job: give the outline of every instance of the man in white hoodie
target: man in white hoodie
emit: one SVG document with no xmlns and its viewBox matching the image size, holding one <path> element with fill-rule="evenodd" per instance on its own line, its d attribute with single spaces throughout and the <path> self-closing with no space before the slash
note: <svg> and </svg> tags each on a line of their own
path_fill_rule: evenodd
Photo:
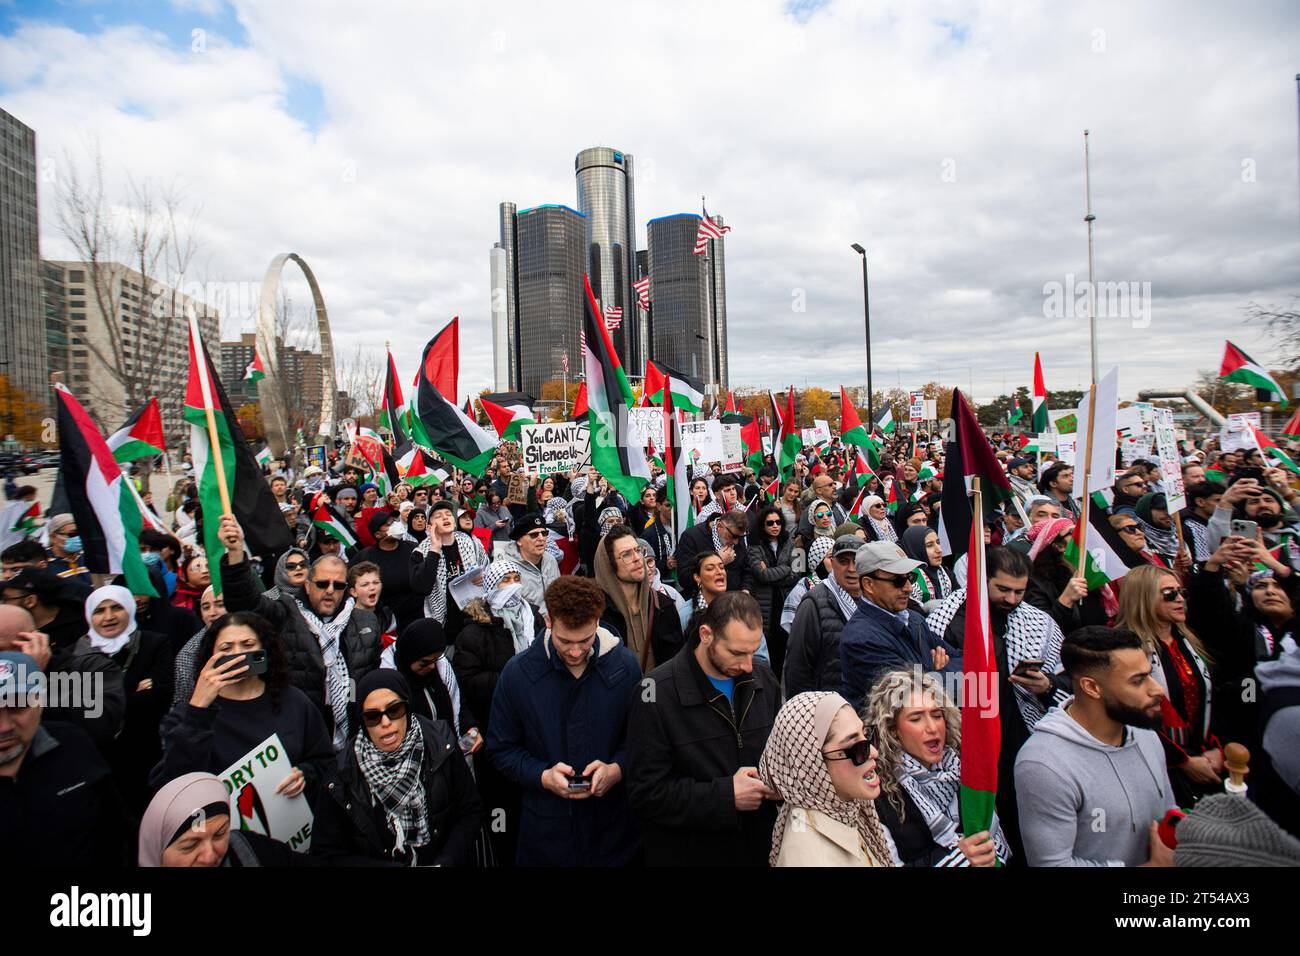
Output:
<svg viewBox="0 0 1300 956">
<path fill-rule="evenodd" d="M 1152 728 L 1159 726 L 1163 690 L 1153 677 L 1150 661 L 1137 635 L 1124 629 L 1090 626 L 1071 633 L 1061 645 L 1061 660 L 1073 683 L 1074 696 L 1039 720 L 1015 761 L 1015 780 L 1021 834 L 1029 866 L 1172 866 L 1173 852 L 1157 836 L 1157 824 L 1175 804 L 1159 737 Z"/>
</svg>

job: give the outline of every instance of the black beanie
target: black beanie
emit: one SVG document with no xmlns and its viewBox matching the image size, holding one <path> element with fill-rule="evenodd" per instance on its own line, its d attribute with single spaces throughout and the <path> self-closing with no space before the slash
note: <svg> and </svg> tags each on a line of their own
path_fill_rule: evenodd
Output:
<svg viewBox="0 0 1300 956">
<path fill-rule="evenodd" d="M 363 708 L 366 698 L 376 690 L 385 689 L 391 690 L 403 700 L 409 702 L 412 695 L 408 684 L 404 677 L 397 671 L 389 668 L 379 668 L 370 672 L 358 681 L 356 689 L 356 703 L 359 708 Z"/>
</svg>

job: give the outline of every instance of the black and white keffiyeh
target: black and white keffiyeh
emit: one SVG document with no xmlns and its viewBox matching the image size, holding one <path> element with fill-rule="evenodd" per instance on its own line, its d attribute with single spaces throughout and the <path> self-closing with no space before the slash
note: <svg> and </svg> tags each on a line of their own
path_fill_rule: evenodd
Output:
<svg viewBox="0 0 1300 956">
<path fill-rule="evenodd" d="M 824 579 L 828 589 L 836 599 L 846 622 L 851 619 L 858 608 L 857 600 L 840 586 L 833 574 Z"/>
<path fill-rule="evenodd" d="M 888 519 L 877 519 L 868 514 L 866 516 L 868 522 L 879 540 L 897 543 L 898 539 L 897 532 L 892 522 Z"/>
<path fill-rule="evenodd" d="M 295 603 L 308 628 L 315 634 L 320 646 L 325 667 L 326 693 L 334 720 L 333 744 L 336 752 L 342 751 L 346 746 L 348 735 L 348 711 L 351 694 L 349 674 L 341 644 L 341 639 L 355 605 L 354 600 L 349 597 L 339 612 L 328 622 L 324 621 L 303 601 L 296 599 Z"/>
<path fill-rule="evenodd" d="M 1198 563 L 1208 560 L 1212 555 L 1212 551 L 1209 546 L 1209 538 L 1208 527 L 1200 521 L 1185 519 L 1182 523 L 1185 534 L 1190 544 L 1193 560 Z"/>
<path fill-rule="evenodd" d="M 1176 533 L 1173 529 L 1163 529 L 1135 515 L 1135 519 L 1141 528 L 1150 548 L 1166 558 L 1171 562 L 1178 556 L 1179 546 Z M 1193 523 L 1189 522 L 1185 526 L 1189 526 Z"/>
<path fill-rule="evenodd" d="M 1008 616 L 1004 641 L 1007 653 L 1007 666 L 1011 672 L 1024 660 L 1043 660 L 1043 673 L 1050 675 L 1058 672 L 1063 635 L 1059 627 L 1048 613 L 1023 602 Z M 967 591 L 963 588 L 955 591 L 946 599 L 937 605 L 927 618 L 927 624 L 936 635 L 942 637 L 958 612 L 964 607 Z M 1018 708 L 1027 728 L 1031 730 L 1046 713 L 1047 707 L 1032 692 L 1018 685 L 1013 685 Z"/>
<path fill-rule="evenodd" d="M 958 847 L 958 842 L 963 836 L 958 827 L 960 816 L 960 781 L 961 769 L 959 752 L 951 747 L 946 747 L 939 764 L 933 768 L 926 767 L 910 754 L 903 752 L 900 760 L 894 769 L 897 780 L 919 810 L 936 844 L 951 851 L 934 865 L 942 867 L 968 867 L 970 863 Z M 995 815 L 990 829 L 998 859 L 1004 863 L 1009 859 L 1011 852 Z"/>
<path fill-rule="evenodd" d="M 431 550 L 438 555 L 439 561 L 435 586 L 424 602 L 424 615 L 446 624 L 448 586 L 449 582 L 447 563 L 442 557 L 440 544 L 435 551 L 434 534 L 430 533 L 415 551 L 426 561 Z M 486 552 L 480 542 L 471 535 L 456 530 L 454 537 L 459 553 L 464 570 L 488 564 Z"/>
<path fill-rule="evenodd" d="M 370 789 L 373 803 L 382 807 L 389 827 L 395 836 L 394 854 L 427 845 L 430 840 L 426 794 L 421 775 L 425 749 L 422 731 L 418 720 L 410 716 L 406 735 L 398 749 L 390 753 L 381 752 L 371 740 L 368 733 L 358 733 L 354 747 L 360 769 Z M 410 863 L 415 865 L 416 853 L 412 851 Z"/>
</svg>

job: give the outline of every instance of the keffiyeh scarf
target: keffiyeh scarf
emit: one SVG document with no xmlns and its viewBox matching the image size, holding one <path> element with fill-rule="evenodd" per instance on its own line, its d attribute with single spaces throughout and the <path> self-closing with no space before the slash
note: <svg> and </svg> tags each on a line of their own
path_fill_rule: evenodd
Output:
<svg viewBox="0 0 1300 956">
<path fill-rule="evenodd" d="M 354 749 L 360 769 L 369 787 L 373 803 L 382 807 L 389 827 L 395 836 L 394 854 L 427 845 L 430 840 L 426 792 L 421 777 L 425 748 L 420 722 L 411 715 L 405 739 L 396 751 L 384 753 L 373 744 L 368 733 L 358 733 Z M 411 864 L 415 865 L 416 853 L 411 853 Z"/>
<path fill-rule="evenodd" d="M 348 711 L 351 695 L 351 685 L 345 658 L 341 645 L 341 640 L 355 605 L 354 599 L 348 598 L 339 613 L 329 622 L 321 620 L 312 609 L 300 600 L 295 599 L 295 604 L 308 628 L 316 635 L 325 665 L 326 693 L 334 720 L 333 746 L 336 752 L 342 751 L 346 746 L 348 735 Z"/>
<path fill-rule="evenodd" d="M 1135 519 L 1141 528 L 1150 548 L 1160 554 L 1171 562 L 1177 557 L 1179 549 L 1176 532 L 1172 529 L 1162 529 L 1144 520 L 1139 516 L 1135 515 Z"/>
<path fill-rule="evenodd" d="M 897 532 L 892 523 L 887 519 L 879 520 L 868 514 L 866 516 L 868 522 L 879 540 L 888 541 L 897 543 L 898 539 Z"/>
<path fill-rule="evenodd" d="M 832 574 L 825 579 L 829 591 L 836 599 L 846 622 L 851 619 L 858 608 L 856 599 L 840 586 Z"/>
<path fill-rule="evenodd" d="M 959 753 L 953 747 L 946 747 L 939 765 L 932 769 L 925 766 L 910 754 L 903 752 L 900 762 L 895 766 L 895 774 L 900 785 L 917 806 L 936 844 L 952 851 L 935 865 L 943 867 L 958 867 L 969 866 L 969 862 L 957 846 L 962 836 L 958 829 L 960 817 L 960 780 L 961 770 Z M 990 829 L 998 859 L 1004 863 L 1009 859 L 1010 850 L 995 815 Z"/>
<path fill-rule="evenodd" d="M 446 623 L 448 588 L 449 581 L 447 562 L 442 559 L 441 546 L 434 548 L 434 537 L 431 533 L 415 550 L 423 559 L 427 559 L 431 551 L 437 554 L 439 561 L 435 586 L 424 602 L 424 615 L 437 620 L 441 625 Z M 487 564 L 486 552 L 476 538 L 456 530 L 453 536 L 459 552 L 462 565 L 465 570 L 478 566 Z"/>
</svg>

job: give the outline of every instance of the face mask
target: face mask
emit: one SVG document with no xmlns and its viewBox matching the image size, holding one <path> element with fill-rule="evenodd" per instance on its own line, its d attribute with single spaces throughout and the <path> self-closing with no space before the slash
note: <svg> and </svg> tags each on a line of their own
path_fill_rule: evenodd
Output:
<svg viewBox="0 0 1300 956">
<path fill-rule="evenodd" d="M 162 564 L 162 557 L 160 553 L 150 551 L 141 553 L 142 561 L 148 566 L 157 566 Z"/>
<path fill-rule="evenodd" d="M 83 543 L 80 536 L 74 536 L 66 539 L 64 546 L 64 550 L 71 554 L 80 553 L 83 549 Z"/>
<path fill-rule="evenodd" d="M 490 592 L 487 596 L 487 601 L 492 611 L 499 613 L 519 599 L 519 595 L 523 586 L 519 583 L 514 583 Z"/>
<path fill-rule="evenodd" d="M 390 539 L 401 539 L 406 533 L 406 526 L 399 522 L 392 522 L 389 526 L 387 534 Z"/>
</svg>

